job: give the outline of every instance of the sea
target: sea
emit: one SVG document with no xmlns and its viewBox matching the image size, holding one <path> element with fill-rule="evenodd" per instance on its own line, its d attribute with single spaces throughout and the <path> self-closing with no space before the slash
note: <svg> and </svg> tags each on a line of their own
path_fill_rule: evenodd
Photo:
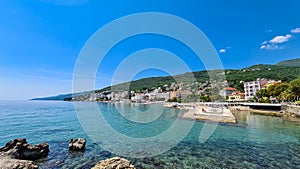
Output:
<svg viewBox="0 0 300 169">
<path fill-rule="evenodd" d="M 254 115 L 246 111 L 240 111 L 234 112 L 238 120 L 238 124 L 228 124 L 212 123 L 204 121 L 193 121 L 180 118 L 182 111 L 172 108 L 165 108 L 159 104 L 103 103 L 77 103 L 79 107 L 72 102 L 56 101 L 0 101 L 0 147 L 4 146 L 8 142 L 16 138 L 26 138 L 29 144 L 35 144 L 46 142 L 50 145 L 49 157 L 35 161 L 41 169 L 76 168 L 81 169 L 93 167 L 98 161 L 117 156 L 121 156 L 130 160 L 136 168 L 145 169 L 155 168 L 164 169 L 226 168 L 300 168 L 300 120 L 292 117 L 277 117 Z M 127 155 L 112 150 L 102 142 L 115 144 L 120 138 L 113 135 L 117 133 L 135 140 L 147 138 L 161 137 L 160 141 L 164 141 L 166 131 L 170 132 L 173 140 L 172 145 L 168 144 L 171 139 L 166 139 L 169 149 L 163 149 L 159 140 L 155 146 L 162 152 L 151 154 L 157 150 L 149 151 L 150 145 L 136 142 L 136 147 L 120 145 L 119 149 L 125 150 L 135 148 L 140 150 L 140 156 Z M 92 135 L 83 118 L 90 118 L 89 113 L 102 116 L 109 128 L 95 126 Z M 82 152 L 73 152 L 68 150 L 69 138 L 87 138 L 86 150 Z M 207 124 L 212 125 L 208 132 L 207 139 L 203 141 L 199 139 Z M 102 134 L 112 130 L 114 134 L 108 135 Z M 191 127 L 186 130 L 186 126 L 180 126 L 188 123 Z M 86 109 L 85 114 L 78 112 L 82 109 Z M 148 117 L 149 113 L 154 115 Z M 98 119 L 91 119 L 92 122 Z M 98 133 L 99 137 L 94 136 Z"/>
</svg>

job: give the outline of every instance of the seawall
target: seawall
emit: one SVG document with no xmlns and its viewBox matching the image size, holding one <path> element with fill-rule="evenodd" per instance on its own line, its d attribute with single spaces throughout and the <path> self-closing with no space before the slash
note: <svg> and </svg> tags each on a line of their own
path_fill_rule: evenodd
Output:
<svg viewBox="0 0 300 169">
<path fill-rule="evenodd" d="M 286 110 L 287 113 L 293 114 L 299 117 L 300 117 L 300 106 L 291 105 L 287 105 Z"/>
</svg>

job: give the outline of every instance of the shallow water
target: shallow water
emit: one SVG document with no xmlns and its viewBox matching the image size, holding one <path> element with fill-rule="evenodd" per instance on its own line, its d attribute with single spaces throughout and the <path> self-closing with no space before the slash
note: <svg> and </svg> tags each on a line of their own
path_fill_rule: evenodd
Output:
<svg viewBox="0 0 300 169">
<path fill-rule="evenodd" d="M 188 134 L 179 144 L 162 154 L 153 157 L 139 158 L 138 159 L 130 158 L 137 168 L 168 168 L 172 169 L 177 168 L 299 168 L 300 164 L 300 123 L 297 119 L 292 121 L 284 118 L 255 115 L 245 112 L 237 112 L 238 124 L 233 125 L 223 124 L 219 124 L 212 136 L 204 143 L 199 143 L 199 135 L 205 122 L 196 122 L 191 130 Z M 115 156 L 115 155 L 99 147 L 83 130 L 77 118 L 73 103 L 69 102 L 28 101 L 8 102 L 1 101 L 0 106 L 0 146 L 4 146 L 5 143 L 15 138 L 24 137 L 32 144 L 43 142 L 48 142 L 50 145 L 50 153 L 48 158 L 37 161 L 41 168 L 89 168 L 100 160 Z M 175 121 L 180 112 L 173 109 L 165 109 L 158 105 L 149 105 L 123 104 L 122 109 L 126 114 L 120 115 L 116 109 L 120 105 L 109 103 L 98 103 L 99 108 L 104 118 L 108 121 L 112 128 L 119 132 L 131 137 L 142 138 L 151 137 L 160 134 L 170 127 Z M 145 123 L 138 123 L 127 120 L 123 116 L 134 119 L 138 113 L 134 110 L 139 110 L 141 114 L 152 108 L 157 108 L 163 112 L 153 122 Z M 82 137 L 87 138 L 87 150 L 83 153 L 69 153 L 68 148 L 68 139 L 71 138 Z M 80 103 L 89 107 L 89 103 Z"/>
</svg>

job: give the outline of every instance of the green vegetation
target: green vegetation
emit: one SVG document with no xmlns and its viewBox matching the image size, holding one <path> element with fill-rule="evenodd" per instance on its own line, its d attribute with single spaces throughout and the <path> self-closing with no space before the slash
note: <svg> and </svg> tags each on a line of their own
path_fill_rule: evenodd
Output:
<svg viewBox="0 0 300 169">
<path fill-rule="evenodd" d="M 250 67 L 239 70 L 226 70 L 226 78 L 228 81 L 230 86 L 234 87 L 240 90 L 241 91 L 243 91 L 243 84 L 239 82 L 242 81 L 252 81 L 257 79 L 255 78 L 264 78 L 268 79 L 281 80 L 284 82 L 289 82 L 295 79 L 299 76 L 300 76 L 300 65 L 297 67 L 275 66 L 277 65 L 255 65 Z"/>
<path fill-rule="evenodd" d="M 189 102 L 195 102 L 199 101 L 206 102 L 210 102 L 212 100 L 212 96 L 207 95 L 191 94 L 192 95 L 188 95 L 186 98 L 182 99 L 182 102 L 188 103 Z"/>
<path fill-rule="evenodd" d="M 245 68 L 236 70 L 237 69 L 230 69 L 224 70 L 225 75 L 230 87 L 231 86 L 243 92 L 243 81 L 252 81 L 258 78 L 263 78 L 277 80 L 281 80 L 291 85 L 290 82 L 300 76 L 300 57 L 299 59 L 289 60 L 281 62 L 275 65 L 268 65 L 260 64 Z M 151 77 L 124 83 L 111 86 L 104 88 L 100 90 L 78 93 L 75 95 L 81 95 L 92 92 L 99 93 L 105 91 L 132 91 L 139 92 L 147 90 L 151 91 L 160 86 L 164 91 L 163 87 L 166 83 L 169 87 L 173 82 L 178 83 L 188 84 L 192 84 L 193 80 L 202 83 L 207 81 L 214 80 L 209 78 L 208 74 L 215 74 L 222 73 L 222 70 L 217 70 L 209 71 L 203 70 L 205 71 L 201 71 L 189 73 L 185 73 L 180 75 L 159 77 Z M 73 95 L 69 94 L 67 95 L 62 95 L 54 97 L 44 98 L 39 99 L 52 100 L 56 99 L 62 100 Z M 199 96 L 200 100 L 210 100 L 214 98 L 208 98 L 205 96 Z M 292 91 L 282 91 L 287 96 L 292 97 L 290 92 L 295 93 L 291 90 Z M 293 90 L 299 90 L 296 86 Z"/>
<path fill-rule="evenodd" d="M 146 78 L 129 82 L 124 83 L 111 86 L 104 88 L 100 90 L 97 90 L 94 92 L 99 93 L 105 91 L 111 91 L 109 90 L 118 91 L 133 91 L 137 92 L 139 91 L 146 90 L 146 89 L 150 91 L 153 90 L 158 87 L 161 87 L 166 84 L 170 85 L 173 82 L 175 82 L 174 78 L 171 76 L 166 76 L 162 77 L 154 77 Z"/>
<path fill-rule="evenodd" d="M 276 98 L 276 100 L 281 101 L 286 101 L 290 102 L 291 101 L 295 101 L 299 100 L 300 96 L 300 77 L 297 78 L 289 83 L 280 83 L 273 85 L 270 86 L 266 89 L 262 89 L 256 93 L 255 100 L 261 102 L 271 102 L 270 97 Z"/>
<path fill-rule="evenodd" d="M 259 64 L 261 65 L 256 65 L 246 68 L 238 70 L 228 69 L 229 70 L 224 70 L 226 78 L 230 86 L 234 87 L 243 92 L 243 83 L 240 81 L 252 81 L 258 78 L 262 78 L 280 80 L 288 82 L 297 78 L 300 74 L 300 67 L 291 67 L 271 65 L 265 65 Z M 112 88 L 112 90 L 117 91 L 141 91 L 147 89 L 150 91 L 158 87 L 161 87 L 166 84 L 170 85 L 173 82 L 181 83 L 179 82 L 188 83 L 191 81 L 188 77 L 194 76 L 197 82 L 202 82 L 209 81 L 208 71 L 198 71 L 198 72 L 188 73 L 173 76 L 157 77 L 146 78 L 134 81 L 124 83 L 115 85 Z M 96 93 L 111 90 L 111 87 L 107 87 L 100 90 L 97 90 Z M 210 71 L 210 73 L 219 73 L 220 70 L 216 71 Z"/>
<path fill-rule="evenodd" d="M 181 103 L 182 101 L 182 99 L 180 98 L 175 97 L 173 98 L 168 100 L 168 102 L 176 102 Z"/>
<path fill-rule="evenodd" d="M 300 58 L 296 59 L 295 59 L 283 61 L 276 64 L 276 65 L 281 66 L 288 66 L 299 67 L 300 65 Z"/>
</svg>

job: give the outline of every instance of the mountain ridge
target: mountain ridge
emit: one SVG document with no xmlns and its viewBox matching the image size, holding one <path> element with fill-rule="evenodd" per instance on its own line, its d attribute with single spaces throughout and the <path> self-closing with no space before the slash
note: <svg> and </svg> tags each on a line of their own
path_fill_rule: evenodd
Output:
<svg viewBox="0 0 300 169">
<path fill-rule="evenodd" d="M 300 58 L 295 58 L 297 59 L 285 60 L 277 63 L 276 65 L 283 66 L 284 66 L 299 67 L 300 63 Z"/>
</svg>

